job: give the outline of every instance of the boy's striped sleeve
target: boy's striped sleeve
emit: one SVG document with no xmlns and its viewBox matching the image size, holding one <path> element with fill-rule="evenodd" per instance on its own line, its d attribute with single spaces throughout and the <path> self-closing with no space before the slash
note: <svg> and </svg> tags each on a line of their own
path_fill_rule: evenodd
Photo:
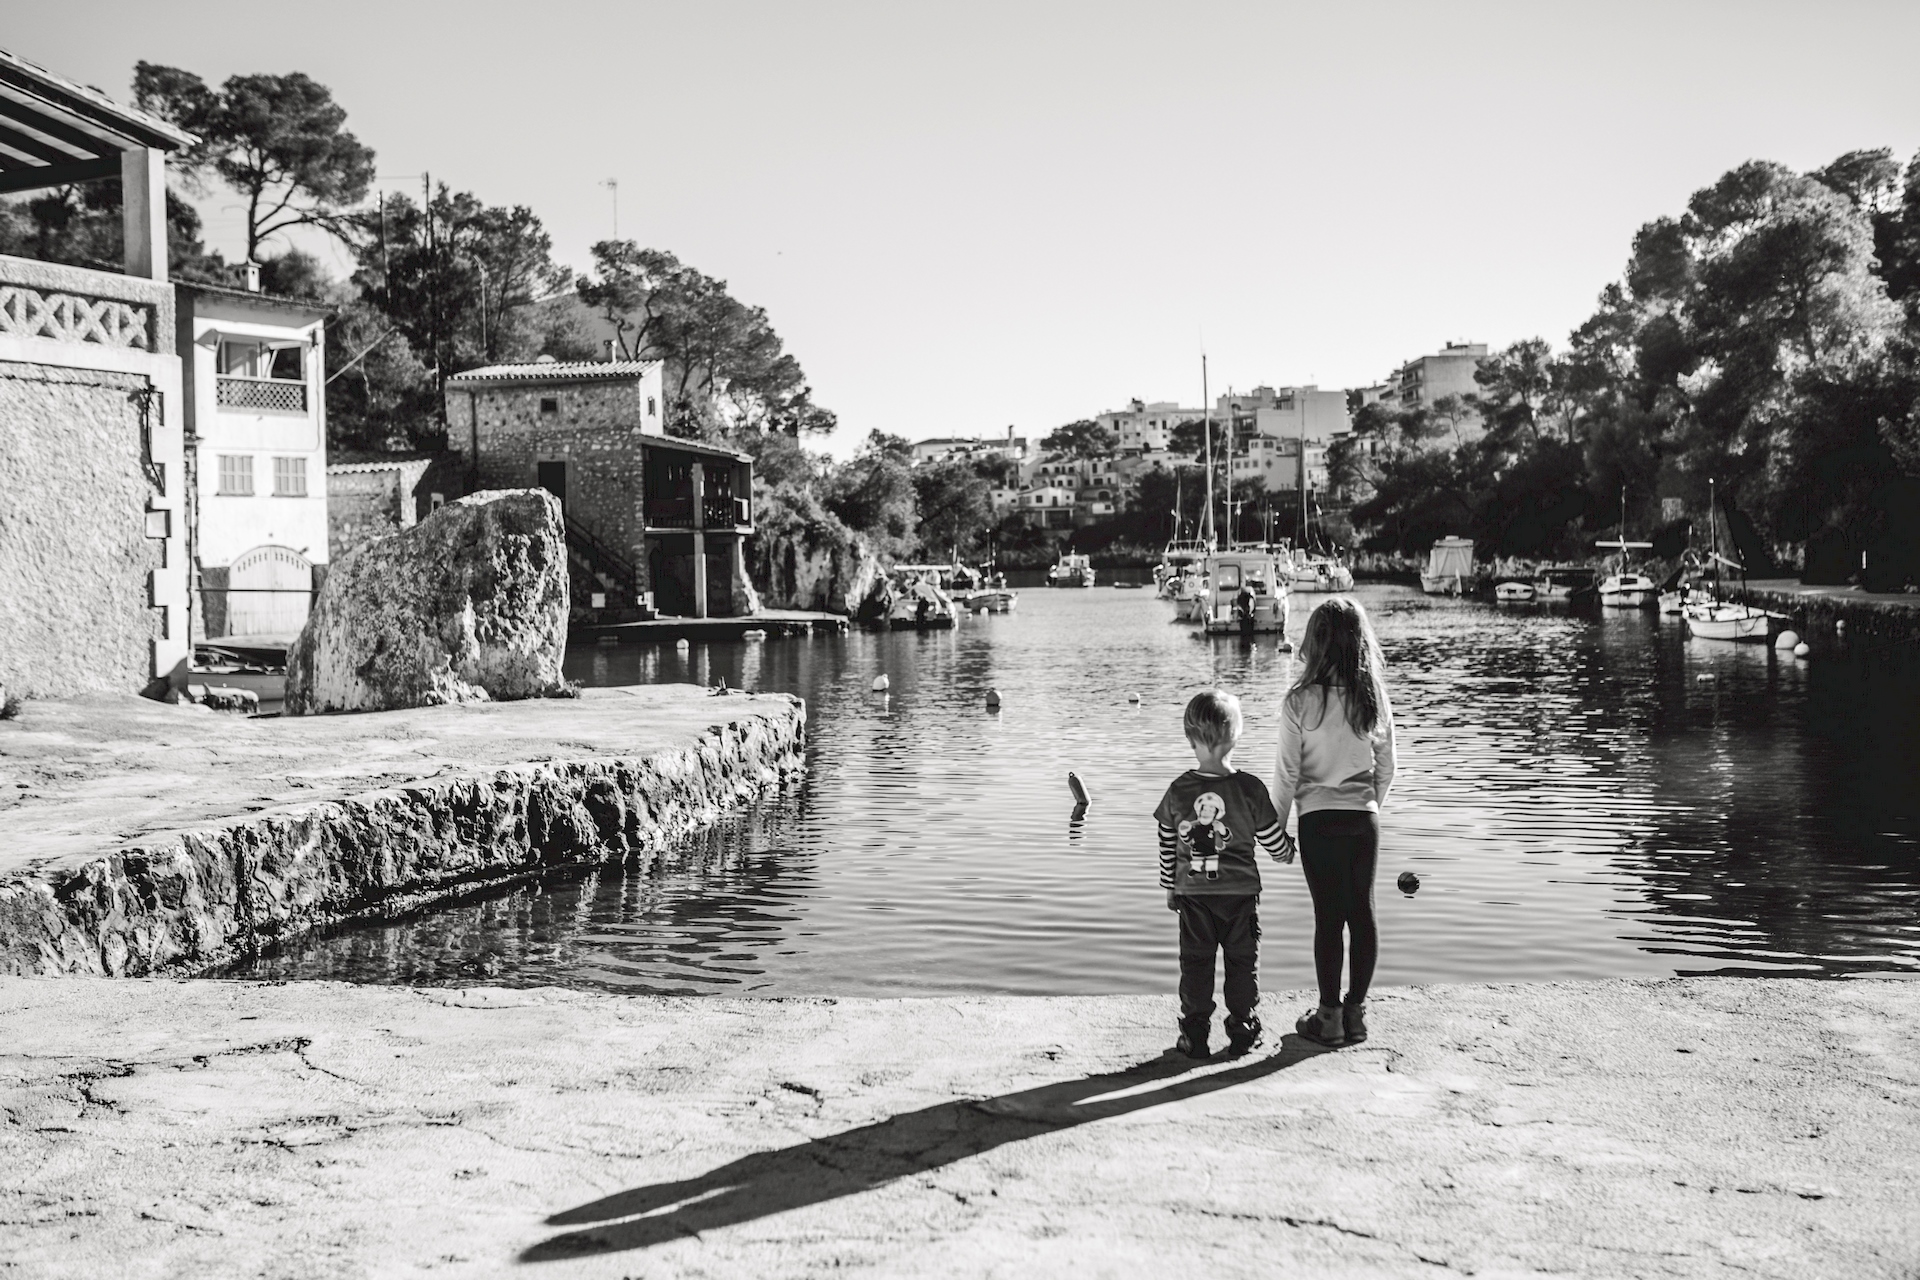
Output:
<svg viewBox="0 0 1920 1280">
<path fill-rule="evenodd" d="M 1280 822 L 1276 819 L 1267 827 L 1257 832 L 1256 839 L 1262 849 L 1271 856 L 1279 857 L 1284 849 L 1285 833 Z"/>
<path fill-rule="evenodd" d="M 1159 882 L 1162 889 L 1172 890 L 1175 886 L 1175 869 L 1177 853 L 1177 832 L 1163 822 L 1158 824 L 1159 858 Z"/>
</svg>

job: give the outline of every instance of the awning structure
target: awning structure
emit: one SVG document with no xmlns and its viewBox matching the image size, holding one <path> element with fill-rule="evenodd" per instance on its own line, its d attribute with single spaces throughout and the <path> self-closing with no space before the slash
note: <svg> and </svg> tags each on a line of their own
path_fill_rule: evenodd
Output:
<svg viewBox="0 0 1920 1280">
<path fill-rule="evenodd" d="M 198 140 L 194 136 L 148 114 L 121 105 L 99 91 L 67 80 L 0 49 L 0 194 L 122 175 L 122 154 L 140 149 L 167 152 L 186 148 Z"/>
</svg>

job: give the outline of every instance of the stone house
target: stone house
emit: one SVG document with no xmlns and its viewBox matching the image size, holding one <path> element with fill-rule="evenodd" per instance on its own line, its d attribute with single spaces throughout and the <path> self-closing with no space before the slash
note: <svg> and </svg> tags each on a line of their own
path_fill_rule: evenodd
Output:
<svg viewBox="0 0 1920 1280">
<path fill-rule="evenodd" d="M 489 366 L 447 379 L 448 442 L 468 491 L 542 486 L 561 499 L 566 521 L 575 608 L 618 617 L 629 610 L 695 617 L 750 615 L 760 609 L 745 566 L 745 540 L 752 535 L 752 456 L 664 434 L 663 365 L 656 361 L 558 362 L 546 358 L 532 363 Z"/>
<path fill-rule="evenodd" d="M 185 443 L 180 360 L 176 357 L 175 293 L 166 280 L 165 155 L 195 142 L 190 134 L 0 51 L 1 195 L 118 176 L 123 190 L 124 270 L 118 273 L 0 256 L 0 683 L 27 697 L 53 697 L 84 691 L 183 688 L 189 647 Z"/>
<path fill-rule="evenodd" d="M 326 468 L 330 559 L 334 562 L 374 541 L 412 526 L 463 493 L 461 476 L 448 454 L 411 454 L 349 453 L 333 455 Z"/>
<path fill-rule="evenodd" d="M 325 308 L 265 294 L 185 282 L 175 288 L 192 503 L 188 547 L 198 579 L 194 639 L 270 635 L 291 638 L 303 627 L 330 557 L 326 460 L 324 337 Z"/>
</svg>

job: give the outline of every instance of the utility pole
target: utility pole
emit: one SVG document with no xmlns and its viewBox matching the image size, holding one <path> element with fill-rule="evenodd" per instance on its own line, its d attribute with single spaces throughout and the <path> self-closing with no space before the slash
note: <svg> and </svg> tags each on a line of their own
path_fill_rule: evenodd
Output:
<svg viewBox="0 0 1920 1280">
<path fill-rule="evenodd" d="M 610 190 L 612 202 L 612 212 L 613 240 L 619 240 L 618 215 L 618 180 L 613 178 L 607 178 L 599 184 Z"/>
<path fill-rule="evenodd" d="M 426 231 L 429 302 L 429 339 L 433 357 L 436 416 L 444 428 L 446 424 L 444 397 L 444 373 L 439 342 L 439 306 L 437 245 L 431 203 L 431 185 L 430 172 L 422 172 L 423 192 L 422 212 L 426 220 Z"/>
</svg>

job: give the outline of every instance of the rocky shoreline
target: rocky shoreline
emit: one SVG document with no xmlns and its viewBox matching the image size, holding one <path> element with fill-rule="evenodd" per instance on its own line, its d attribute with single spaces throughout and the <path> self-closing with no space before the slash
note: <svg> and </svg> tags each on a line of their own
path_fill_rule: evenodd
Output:
<svg viewBox="0 0 1920 1280">
<path fill-rule="evenodd" d="M 1920 1262 L 1920 982 L 1703 979 L 1443 986 L 1376 991 L 1371 1041 L 1330 1052 L 1278 1033 L 1305 993 L 1269 993 L 1269 1040 L 1247 1057 L 1198 1064 L 1172 1054 L 1173 997 L 735 1000 L 632 997 L 556 990 L 432 989 L 206 981 L 0 979 L 0 1274 L 154 1276 L 536 1275 L 573 1277 L 866 1274 L 901 1276 L 1427 1275 L 1903 1278 Z"/>
<path fill-rule="evenodd" d="M 0 818 L 11 837 L 0 855 L 0 974 L 132 976 L 203 971 L 261 945 L 328 922 L 415 907 L 477 887 L 566 865 L 651 857 L 754 795 L 796 776 L 803 766 L 804 706 L 790 695 L 714 695 L 692 685 L 588 690 L 579 698 L 451 705 L 355 715 L 246 720 L 129 697 L 29 703 L 21 717 L 0 728 Z"/>
</svg>

